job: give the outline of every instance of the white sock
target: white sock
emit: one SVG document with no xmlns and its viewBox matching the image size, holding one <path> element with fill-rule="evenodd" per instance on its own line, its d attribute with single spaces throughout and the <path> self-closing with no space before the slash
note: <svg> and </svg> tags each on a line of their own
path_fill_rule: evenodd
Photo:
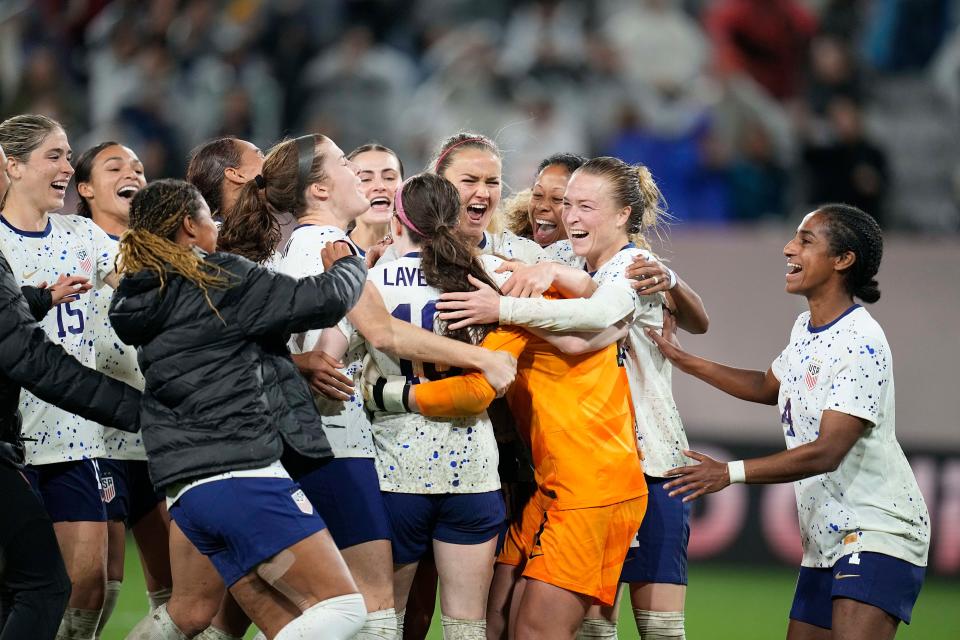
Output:
<svg viewBox="0 0 960 640">
<path fill-rule="evenodd" d="M 486 640 L 486 620 L 469 620 L 452 618 L 441 614 L 443 637 L 444 640 Z"/>
<path fill-rule="evenodd" d="M 120 593 L 122 581 L 117 580 L 107 580 L 106 584 L 104 604 L 95 635 L 96 640 L 100 640 L 101 635 L 116 606 Z"/>
<path fill-rule="evenodd" d="M 399 638 L 398 633 L 398 626 L 397 615 L 395 609 L 391 608 L 367 613 L 366 621 L 360 631 L 354 636 L 354 640 L 396 640 Z"/>
<path fill-rule="evenodd" d="M 101 614 L 101 609 L 92 610 L 72 608 L 68 607 L 65 611 L 55 640 L 93 640 Z"/>
<path fill-rule="evenodd" d="M 165 587 L 154 591 L 147 591 L 147 595 L 150 605 L 150 610 L 151 612 L 160 606 L 167 603 L 170 599 L 172 595 L 172 588 Z"/>
<path fill-rule="evenodd" d="M 399 611 L 396 613 L 397 621 L 397 637 L 402 640 L 404 631 L 405 609 Z"/>
<path fill-rule="evenodd" d="M 170 617 L 166 609 L 166 604 L 162 604 L 153 612 L 141 620 L 127 636 L 125 640 L 189 640 L 185 634 L 177 627 Z"/>
<path fill-rule="evenodd" d="M 617 627 L 616 623 L 602 618 L 598 619 L 594 618 L 585 618 L 576 636 L 576 640 L 617 640 Z"/>
<path fill-rule="evenodd" d="M 366 608 L 361 594 L 355 593 L 327 599 L 305 610 L 300 616 L 289 623 L 275 636 L 274 640 L 314 640 L 321 637 L 327 640 L 346 640 L 353 637 L 362 627 L 366 619 Z"/>
<path fill-rule="evenodd" d="M 684 611 L 668 612 L 651 611 L 634 608 L 633 612 L 639 634 L 643 640 L 685 640 Z"/>
<path fill-rule="evenodd" d="M 210 624 L 206 629 L 196 636 L 195 635 L 194 640 L 243 640 L 243 638 L 231 635 L 224 631 L 217 628 Z"/>
</svg>

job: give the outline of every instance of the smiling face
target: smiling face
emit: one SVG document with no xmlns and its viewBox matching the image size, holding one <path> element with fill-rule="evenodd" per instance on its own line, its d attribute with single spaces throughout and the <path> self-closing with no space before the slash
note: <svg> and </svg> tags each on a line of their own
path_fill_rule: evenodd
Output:
<svg viewBox="0 0 960 640">
<path fill-rule="evenodd" d="M 559 240 L 566 239 L 567 235 L 562 222 L 563 206 L 563 197 L 571 174 L 563 165 L 549 165 L 542 170 L 538 176 L 532 191 L 529 212 L 530 223 L 533 230 L 533 238 L 541 247 L 545 247 Z"/>
<path fill-rule="evenodd" d="M 324 155 L 323 170 L 325 176 L 321 184 L 327 193 L 329 206 L 337 216 L 348 221 L 355 219 L 369 208 L 369 202 L 361 190 L 361 185 L 359 175 L 359 167 L 353 162 L 347 159 L 343 152 L 332 140 L 324 139 L 316 151 Z"/>
<path fill-rule="evenodd" d="M 610 192 L 609 182 L 600 176 L 579 171 L 574 173 L 569 182 L 565 194 L 562 220 L 575 254 L 585 257 L 588 266 L 593 270 L 618 251 L 627 241 L 626 226 L 630 207 L 618 207 Z"/>
<path fill-rule="evenodd" d="M 147 184 L 142 163 L 133 151 L 123 145 L 112 145 L 100 151 L 95 157 L 90 172 L 89 180 L 77 185 L 78 192 L 87 202 L 95 218 L 103 215 L 128 223 L 130 203 L 135 194 Z"/>
<path fill-rule="evenodd" d="M 443 176 L 457 187 L 461 200 L 461 215 L 458 230 L 473 244 L 479 244 L 500 202 L 501 192 L 502 165 L 499 157 L 489 150 L 481 148 L 466 148 L 456 150 L 450 163 L 444 171 Z"/>
<path fill-rule="evenodd" d="M 7 165 L 9 174 L 12 180 L 10 191 L 17 193 L 18 198 L 38 212 L 43 213 L 55 211 L 63 207 L 66 189 L 74 170 L 70 163 L 72 152 L 65 132 L 57 127 L 47 135 L 39 146 L 30 153 L 26 162 L 21 162 L 15 158 L 9 158 Z"/>
<path fill-rule="evenodd" d="M 839 285 L 843 287 L 843 270 L 850 267 L 850 253 L 840 256 L 831 256 L 828 224 L 824 216 L 815 211 L 805 216 L 794 237 L 784 248 L 784 254 L 787 260 L 787 268 L 785 290 L 789 293 L 810 297 L 810 295 L 822 289 L 836 278 Z"/>
<path fill-rule="evenodd" d="M 388 223 L 392 216 L 394 197 L 401 180 L 401 173 L 398 159 L 392 153 L 376 150 L 361 152 L 353 158 L 353 162 L 358 166 L 362 193 L 370 203 L 370 207 L 362 216 L 358 219 L 368 225 L 380 225 Z"/>
</svg>

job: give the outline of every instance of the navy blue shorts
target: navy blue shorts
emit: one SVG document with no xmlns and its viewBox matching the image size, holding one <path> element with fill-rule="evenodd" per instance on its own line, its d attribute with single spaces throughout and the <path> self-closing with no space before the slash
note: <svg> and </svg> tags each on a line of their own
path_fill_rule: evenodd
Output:
<svg viewBox="0 0 960 640">
<path fill-rule="evenodd" d="M 210 559 L 228 587 L 262 563 L 283 550 L 325 528 L 324 524 L 299 486 L 290 479 L 278 478 L 243 477 L 219 480 L 199 485 L 185 492 L 170 510 L 171 517 L 197 549 Z"/>
<path fill-rule="evenodd" d="M 801 567 L 794 599 L 789 618 L 827 629 L 832 629 L 832 602 L 834 598 L 847 598 L 871 605 L 908 624 L 925 576 L 925 568 L 885 554 L 870 552 L 860 552 L 842 557 L 832 568 L 815 568 Z"/>
<path fill-rule="evenodd" d="M 102 497 L 106 510 L 108 520 L 125 522 L 128 527 L 133 527 L 143 517 L 165 499 L 163 492 L 157 491 L 153 486 L 149 475 L 146 461 L 101 459 L 97 460 L 99 470 Z"/>
<path fill-rule="evenodd" d="M 91 458 L 74 461 L 25 467 L 23 471 L 53 522 L 106 522 L 107 516 L 101 494 L 97 462 Z"/>
<path fill-rule="evenodd" d="M 313 470 L 298 478 L 297 481 L 326 524 L 338 548 L 345 549 L 358 544 L 375 540 L 391 540 L 391 530 L 379 484 L 374 460 L 367 458 L 335 458 L 323 463 Z"/>
<path fill-rule="evenodd" d="M 687 584 L 687 552 L 690 530 L 690 503 L 682 503 L 682 496 L 670 497 L 663 486 L 669 479 L 645 476 L 649 491 L 647 509 L 635 541 L 629 548 L 619 580 L 626 583 L 644 583 Z"/>
<path fill-rule="evenodd" d="M 498 536 L 506 516 L 502 494 L 499 490 L 484 493 L 462 494 L 416 494 L 384 492 L 383 497 L 393 534 L 393 555 L 395 564 L 406 564 L 418 561 L 431 549 L 432 540 L 455 544 L 471 545 L 484 543 Z"/>
</svg>

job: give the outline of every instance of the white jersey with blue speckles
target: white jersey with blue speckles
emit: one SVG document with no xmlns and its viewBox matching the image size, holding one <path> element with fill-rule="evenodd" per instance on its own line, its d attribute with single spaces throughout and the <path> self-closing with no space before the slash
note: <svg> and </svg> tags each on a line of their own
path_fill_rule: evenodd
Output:
<svg viewBox="0 0 960 640">
<path fill-rule="evenodd" d="M 544 248 L 544 253 L 539 260 L 539 262 L 555 262 L 575 268 L 582 268 L 585 263 L 584 258 L 575 254 L 569 240 L 565 239 L 553 243 Z"/>
<path fill-rule="evenodd" d="M 96 366 L 97 370 L 109 376 L 120 380 L 140 390 L 144 389 L 144 380 L 138 365 L 136 348 L 125 344 L 118 338 L 110 323 L 108 315 L 113 289 L 108 286 L 91 292 L 93 297 L 92 312 L 92 325 L 95 341 Z M 132 433 L 105 426 L 104 433 L 105 458 L 120 460 L 146 460 L 146 454 L 139 432 Z M 117 252 L 119 243 L 116 237 L 108 236 L 112 244 L 113 254 Z"/>
<path fill-rule="evenodd" d="M 20 285 L 36 285 L 42 282 L 54 283 L 61 274 L 80 275 L 88 277 L 95 290 L 104 286 L 103 278 L 113 270 L 114 252 L 113 243 L 106 234 L 89 219 L 74 215 L 51 214 L 45 230 L 40 232 L 27 232 L 16 229 L 3 218 L 0 227 L 0 245 Z M 24 389 L 20 396 L 19 407 L 23 417 L 23 436 L 34 440 L 25 442 L 27 463 L 34 465 L 48 464 L 104 456 L 103 426 L 72 414 L 39 399 Z M 96 364 L 91 318 L 93 303 L 92 294 L 83 294 L 78 300 L 63 303 L 50 310 L 40 324 L 51 339 L 86 366 L 94 368 Z"/>
<path fill-rule="evenodd" d="M 871 423 L 834 471 L 795 482 L 795 487 L 804 553 L 802 564 L 808 567 L 830 567 L 844 555 L 864 551 L 883 553 L 921 566 L 926 566 L 930 535 L 929 514 L 911 469 L 896 439 L 894 413 L 894 383 L 890 350 L 882 328 L 863 307 L 855 306 L 835 322 L 820 328 L 809 327 L 809 312 L 801 313 L 793 328 L 789 344 L 771 365 L 772 372 L 780 380 L 779 405 L 788 450 L 818 439 L 822 412 L 829 410 L 859 417 Z"/>
<path fill-rule="evenodd" d="M 376 463 L 382 491 L 422 494 L 473 493 L 492 491 L 501 488 L 498 473 L 498 451 L 492 425 L 486 413 L 468 418 L 429 418 L 417 414 L 376 412 L 373 419 L 373 432 L 376 449 Z M 380 262 L 369 272 L 368 279 L 378 288 L 391 315 L 430 331 L 435 330 L 436 302 L 441 292 L 427 284 L 421 271 L 419 253 L 412 253 L 388 263 Z M 379 351 L 367 344 L 368 350 L 381 372 L 386 375 L 404 375 L 412 380 L 417 378 L 434 379 L 443 373 L 436 365 L 405 360 Z M 482 256 L 481 261 L 498 284 L 502 284 L 510 274 L 492 274 L 502 261 L 494 256 Z"/>
<path fill-rule="evenodd" d="M 650 296 L 640 295 L 635 291 L 626 275 L 626 270 L 636 255 L 651 256 L 648 251 L 628 245 L 603 265 L 592 277 L 599 286 L 616 286 L 629 290 L 635 303 L 627 339 L 624 346 L 626 353 L 626 365 L 636 419 L 638 445 L 643 455 L 644 472 L 649 476 L 663 477 L 669 469 L 689 463 L 682 451 L 688 448 L 687 438 L 672 393 L 672 365 L 662 354 L 656 345 L 645 333 L 647 326 L 659 330 L 663 325 L 663 296 L 658 294 Z"/>
<path fill-rule="evenodd" d="M 314 395 L 318 410 L 322 416 L 323 428 L 335 457 L 340 458 L 369 458 L 374 456 L 374 448 L 369 419 L 364 410 L 361 395 L 357 392 L 350 401 L 342 402 L 333 401 L 319 395 Z M 337 241 L 345 241 L 355 246 L 343 230 L 335 226 L 303 225 L 293 231 L 280 260 L 278 271 L 298 278 L 322 274 L 324 270 L 320 253 L 325 244 Z M 358 338 L 353 338 L 343 359 L 347 366 L 341 372 L 355 380 L 355 388 L 360 388 L 358 383 L 362 370 L 362 361 L 366 352 L 363 341 Z M 289 347 L 293 353 L 302 353 L 314 350 L 323 330 L 312 330 L 291 337 Z"/>
<path fill-rule="evenodd" d="M 517 235 L 508 230 L 495 233 L 485 231 L 478 247 L 482 255 L 497 255 L 510 260 L 516 260 L 528 264 L 535 264 L 543 259 L 544 251 L 535 241 Z"/>
</svg>

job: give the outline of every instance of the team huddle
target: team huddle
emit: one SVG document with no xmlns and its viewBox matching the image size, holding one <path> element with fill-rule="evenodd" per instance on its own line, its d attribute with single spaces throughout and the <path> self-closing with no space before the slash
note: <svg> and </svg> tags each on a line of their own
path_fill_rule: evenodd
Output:
<svg viewBox="0 0 960 640">
<path fill-rule="evenodd" d="M 151 609 L 127 637 L 136 640 L 241 639 L 253 623 L 267 639 L 425 638 L 438 597 L 444 639 L 616 638 L 621 596 L 627 598 L 642 639 L 683 638 L 690 500 L 735 483 L 795 482 L 804 554 L 786 637 L 791 639 L 894 638 L 900 620 L 908 623 L 923 581 L 929 543 L 929 518 L 913 474 L 895 438 L 892 357 L 883 330 L 856 300 L 876 302 L 883 237 L 873 217 L 851 206 L 827 203 L 806 216 L 786 247 L 786 290 L 809 300 L 782 351 L 764 371 L 738 369 L 701 359 L 682 349 L 676 331 L 704 333 L 709 320 L 700 295 L 653 253 L 648 239 L 666 218 L 663 199 L 649 170 L 612 158 L 558 154 L 543 160 L 530 188 L 501 203 L 502 157 L 494 140 L 465 132 L 441 141 L 424 172 L 408 177 L 393 150 L 371 143 L 345 154 L 330 138 L 314 133 L 279 142 L 265 154 L 248 141 L 220 137 L 192 151 L 185 180 L 147 180 L 135 151 L 110 140 L 82 152 L 74 162 L 65 129 L 45 116 L 22 115 L 0 123 L 0 248 L 21 300 L 48 338 L 84 366 L 92 396 L 77 399 L 81 373 L 61 374 L 60 396 L 20 375 L 20 425 L 1 432 L 12 453 L 0 448 L 3 491 L 33 489 L 21 498 L 53 532 L 33 535 L 33 554 L 46 554 L 47 578 L 19 579 L 17 537 L 4 531 L 3 591 L 13 594 L 1 638 L 99 639 L 121 591 L 126 530 L 133 531 L 146 580 Z M 741 399 L 778 406 L 788 449 L 762 458 L 721 463 L 689 449 L 670 381 L 675 367 Z M 71 180 L 80 201 L 78 215 L 59 215 Z M 286 241 L 280 224 L 288 215 L 298 222 Z"/>
</svg>

